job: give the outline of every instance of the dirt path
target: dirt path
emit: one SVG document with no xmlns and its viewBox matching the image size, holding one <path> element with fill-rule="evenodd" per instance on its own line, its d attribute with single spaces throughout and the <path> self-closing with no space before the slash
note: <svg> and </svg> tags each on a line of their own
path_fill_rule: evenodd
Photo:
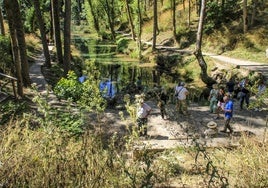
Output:
<svg viewBox="0 0 268 188">
<path fill-rule="evenodd" d="M 204 53 L 204 55 L 209 56 L 214 59 L 218 60 L 224 63 L 236 65 L 240 66 L 242 68 L 248 69 L 254 71 L 262 73 L 262 74 L 268 81 L 268 60 L 267 58 L 267 63 L 262 63 L 245 60 L 242 60 L 225 56 L 221 55 L 217 55 L 209 53 Z"/>
</svg>

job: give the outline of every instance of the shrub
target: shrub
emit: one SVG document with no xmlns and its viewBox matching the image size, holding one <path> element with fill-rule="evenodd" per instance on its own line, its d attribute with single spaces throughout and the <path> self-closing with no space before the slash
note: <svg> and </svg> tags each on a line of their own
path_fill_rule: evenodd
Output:
<svg viewBox="0 0 268 188">
<path fill-rule="evenodd" d="M 80 98 L 81 94 L 83 90 L 82 85 L 78 80 L 78 78 L 76 74 L 73 71 L 69 71 L 67 78 L 61 78 L 54 88 L 54 92 L 60 100 L 61 99 L 69 99 L 73 101 L 78 101 Z"/>
</svg>

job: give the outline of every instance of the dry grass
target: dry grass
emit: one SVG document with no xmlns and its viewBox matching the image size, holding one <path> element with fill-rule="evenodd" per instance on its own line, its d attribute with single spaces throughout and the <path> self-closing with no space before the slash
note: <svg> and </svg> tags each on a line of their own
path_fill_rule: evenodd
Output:
<svg viewBox="0 0 268 188">
<path fill-rule="evenodd" d="M 268 167 L 268 147 L 266 143 L 260 144 L 247 137 L 242 137 L 240 141 L 241 145 L 238 149 L 226 149 L 224 148 L 204 150 L 200 148 L 179 148 L 175 150 L 157 154 L 147 153 L 145 149 L 140 160 L 131 160 L 123 148 L 116 148 L 116 142 L 111 142 L 111 144 L 106 146 L 101 143 L 99 137 L 101 135 L 85 134 L 79 138 L 74 138 L 54 127 L 44 127 L 40 129 L 31 129 L 27 128 L 27 123 L 30 117 L 25 116 L 24 122 L 14 122 L 0 132 L 1 139 L 0 144 L 0 184 L 7 187 L 120 187 L 128 187 L 139 186 L 145 183 L 163 186 L 170 186 L 179 187 L 183 185 L 190 187 L 220 187 L 224 186 L 235 187 L 268 187 L 268 175 L 267 171 Z"/>
</svg>

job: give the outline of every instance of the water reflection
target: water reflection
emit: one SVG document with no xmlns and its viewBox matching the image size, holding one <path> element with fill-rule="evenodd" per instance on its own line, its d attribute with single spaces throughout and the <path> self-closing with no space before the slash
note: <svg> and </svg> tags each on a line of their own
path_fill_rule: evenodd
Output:
<svg viewBox="0 0 268 188">
<path fill-rule="evenodd" d="M 150 88 L 155 85 L 171 83 L 176 83 L 177 78 L 176 74 L 172 75 L 170 70 L 166 70 L 162 66 L 150 67 L 140 67 L 138 61 L 134 61 L 127 56 L 115 56 L 116 52 L 116 45 L 110 43 L 106 41 L 100 41 L 87 38 L 74 37 L 73 40 L 74 45 L 81 51 L 82 57 L 86 60 L 94 61 L 97 68 L 101 74 L 101 84 L 100 86 L 101 90 L 105 91 L 104 86 L 106 83 L 106 91 L 109 92 L 103 95 L 111 97 L 118 91 L 120 91 L 129 86 L 138 84 L 143 86 L 143 89 Z M 111 84 L 111 88 L 110 86 L 108 90 L 107 81 Z"/>
</svg>

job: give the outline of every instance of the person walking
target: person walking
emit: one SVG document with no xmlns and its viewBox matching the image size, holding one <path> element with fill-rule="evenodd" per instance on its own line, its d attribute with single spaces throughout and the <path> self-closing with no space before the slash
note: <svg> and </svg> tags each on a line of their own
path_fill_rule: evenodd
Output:
<svg viewBox="0 0 268 188">
<path fill-rule="evenodd" d="M 224 129 L 220 131 L 222 132 L 225 133 L 227 133 L 227 129 L 228 129 L 230 134 L 234 133 L 233 132 L 233 130 L 231 126 L 230 127 L 230 122 L 233 116 L 233 101 L 229 99 L 231 98 L 227 95 L 226 97 L 225 95 L 223 99 L 225 103 L 224 112 L 225 116 L 225 120 Z"/>
<path fill-rule="evenodd" d="M 232 78 L 230 78 L 228 82 L 226 84 L 227 91 L 230 97 L 233 98 L 234 95 L 232 94 L 234 94 L 235 86 L 236 85 L 234 79 Z"/>
<path fill-rule="evenodd" d="M 225 104 L 224 100 L 224 96 L 226 95 L 224 88 L 225 87 L 220 87 L 217 99 L 218 103 L 217 101 L 217 110 L 216 108 L 217 117 L 214 119 L 219 119 L 220 117 L 220 111 L 221 113 L 224 109 Z M 231 94 L 230 96 L 228 92 L 228 96 L 231 97 Z"/>
<path fill-rule="evenodd" d="M 165 116 L 167 119 L 166 105 L 168 98 L 167 93 L 164 87 L 162 87 L 160 92 L 157 96 L 158 102 L 157 106 L 160 108 L 160 111 L 162 119 L 165 119 Z"/>
<path fill-rule="evenodd" d="M 184 82 L 180 82 L 180 86 L 176 86 L 175 91 L 175 96 L 177 96 L 177 102 L 176 109 L 180 112 L 178 113 L 182 113 L 184 115 L 188 115 L 187 106 L 187 102 L 186 100 L 187 96 L 189 93 L 185 86 L 185 83 Z"/>
<path fill-rule="evenodd" d="M 217 101 L 218 95 L 219 93 L 217 84 L 213 84 L 212 86 L 212 90 L 211 88 L 210 93 L 208 99 L 210 103 L 209 106 L 210 113 L 216 113 L 217 107 L 217 103 L 218 99 Z"/>
<path fill-rule="evenodd" d="M 152 109 L 147 103 L 145 103 L 143 99 L 139 99 L 138 101 L 137 110 L 137 120 L 138 130 L 139 136 L 147 136 L 147 129 L 148 117 Z"/>
<path fill-rule="evenodd" d="M 240 110 L 244 109 L 243 108 L 244 100 L 246 103 L 247 108 L 249 107 L 249 103 L 250 93 L 248 86 L 249 86 L 248 82 L 249 82 L 248 78 L 246 78 L 240 82 L 239 86 L 241 90 L 240 99 L 239 98 L 240 102 L 239 100 L 240 104 Z"/>
</svg>

